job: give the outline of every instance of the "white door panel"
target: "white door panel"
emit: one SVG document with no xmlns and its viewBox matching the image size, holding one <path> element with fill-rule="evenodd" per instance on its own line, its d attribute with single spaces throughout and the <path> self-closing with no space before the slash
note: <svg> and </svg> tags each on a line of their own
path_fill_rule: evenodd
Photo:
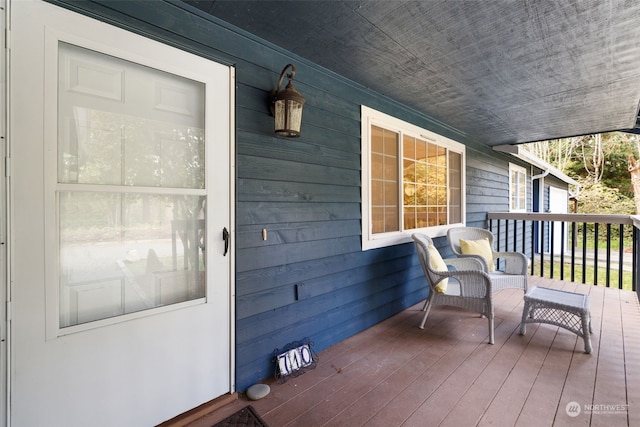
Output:
<svg viewBox="0 0 640 427">
<path fill-rule="evenodd" d="M 10 135 L 10 203 L 12 238 L 10 247 L 12 316 L 11 324 L 11 423 L 17 426 L 152 426 L 232 390 L 231 256 L 223 256 L 222 227 L 232 228 L 230 211 L 231 189 L 230 80 L 233 71 L 224 66 L 40 1 L 15 1 L 11 4 Z"/>
</svg>

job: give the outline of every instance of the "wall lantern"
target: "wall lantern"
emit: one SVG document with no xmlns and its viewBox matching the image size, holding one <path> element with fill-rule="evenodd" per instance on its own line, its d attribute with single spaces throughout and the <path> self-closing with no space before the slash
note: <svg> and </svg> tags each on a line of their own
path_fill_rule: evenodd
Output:
<svg viewBox="0 0 640 427">
<path fill-rule="evenodd" d="M 303 107 L 305 100 L 303 96 L 293 87 L 292 80 L 295 75 L 295 66 L 292 64 L 288 64 L 283 69 L 278 81 L 276 90 L 272 91 L 270 96 L 271 106 L 271 112 L 275 119 L 275 135 L 285 137 L 300 137 L 300 132 Z M 291 72 L 287 76 L 289 81 L 284 91 L 280 89 L 287 68 L 291 68 Z"/>
</svg>

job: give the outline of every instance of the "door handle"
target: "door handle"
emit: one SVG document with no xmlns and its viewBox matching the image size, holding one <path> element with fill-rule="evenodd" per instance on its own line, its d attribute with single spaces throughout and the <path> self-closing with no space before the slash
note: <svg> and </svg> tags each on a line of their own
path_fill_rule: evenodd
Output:
<svg viewBox="0 0 640 427">
<path fill-rule="evenodd" d="M 230 234 L 226 227 L 224 227 L 222 233 L 222 238 L 224 241 L 224 251 L 223 256 L 227 256 L 226 255 L 228 251 L 230 240 Z"/>
</svg>

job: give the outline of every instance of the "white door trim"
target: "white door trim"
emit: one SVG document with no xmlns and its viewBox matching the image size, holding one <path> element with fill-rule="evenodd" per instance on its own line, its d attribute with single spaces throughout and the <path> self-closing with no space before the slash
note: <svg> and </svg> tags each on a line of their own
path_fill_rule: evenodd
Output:
<svg viewBox="0 0 640 427">
<path fill-rule="evenodd" d="M 235 376 L 236 368 L 235 359 L 236 349 L 236 345 L 235 334 L 236 324 L 235 320 L 236 316 L 235 309 L 236 292 L 235 271 L 236 253 L 235 249 L 236 227 L 235 219 L 236 207 L 235 199 L 236 183 L 236 163 L 235 159 L 236 147 L 235 121 L 236 79 L 235 66 L 230 66 L 230 71 L 229 98 L 230 102 L 229 109 L 229 172 L 229 206 L 230 244 L 228 253 L 230 269 L 229 274 L 229 294 L 230 298 L 229 303 L 230 346 L 230 359 L 229 363 L 230 369 L 229 376 L 230 392 L 235 394 L 236 388 Z"/>
<path fill-rule="evenodd" d="M 5 0 L 0 0 L 0 46 L 4 47 L 0 60 L 0 97 L 3 101 L 0 106 L 0 130 L 1 134 L 0 157 L 0 275 L 2 282 L 0 286 L 0 426 L 8 426 L 9 422 L 10 395 L 9 391 L 10 359 L 10 334 L 8 310 L 10 310 L 10 289 L 9 252 L 10 231 L 7 225 L 9 220 L 8 198 L 9 190 L 9 178 L 7 174 L 7 169 L 9 153 L 7 145 L 9 100 L 8 94 L 9 80 L 8 65 L 9 61 L 8 30 L 9 22 L 8 18 L 9 14 L 8 8 L 10 4 Z"/>
</svg>

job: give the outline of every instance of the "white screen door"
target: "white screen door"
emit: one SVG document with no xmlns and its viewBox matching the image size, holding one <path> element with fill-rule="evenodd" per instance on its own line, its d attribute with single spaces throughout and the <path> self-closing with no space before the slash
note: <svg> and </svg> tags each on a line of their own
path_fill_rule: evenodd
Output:
<svg viewBox="0 0 640 427">
<path fill-rule="evenodd" d="M 230 193 L 230 68 L 45 3 L 13 1 L 10 83 L 11 228 L 12 302 L 11 335 L 11 420 L 13 425 L 118 426 L 155 425 L 232 390 L 230 298 L 232 259 L 223 239 L 223 229 L 231 230 Z"/>
</svg>

